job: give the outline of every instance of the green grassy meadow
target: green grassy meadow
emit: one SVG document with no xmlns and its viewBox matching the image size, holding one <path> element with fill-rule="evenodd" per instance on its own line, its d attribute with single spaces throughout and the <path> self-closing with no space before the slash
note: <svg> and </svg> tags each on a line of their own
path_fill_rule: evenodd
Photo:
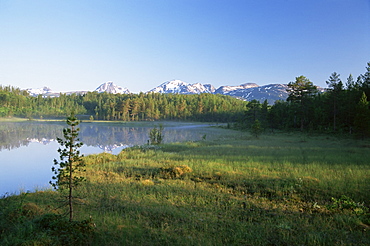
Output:
<svg viewBox="0 0 370 246">
<path fill-rule="evenodd" d="M 105 154 L 85 156 L 87 181 L 76 190 L 75 214 L 78 220 L 87 220 L 88 228 L 80 227 L 76 231 L 64 229 L 69 225 L 50 225 L 52 216 L 63 213 L 59 194 L 54 191 L 41 191 L 0 199 L 0 245 L 214 245 L 370 245 L 370 142 L 332 136 L 291 133 L 264 134 L 258 139 L 253 138 L 249 133 L 219 128 L 212 128 L 218 132 L 217 138 L 192 142 L 135 147 L 122 151 L 119 155 Z"/>
</svg>

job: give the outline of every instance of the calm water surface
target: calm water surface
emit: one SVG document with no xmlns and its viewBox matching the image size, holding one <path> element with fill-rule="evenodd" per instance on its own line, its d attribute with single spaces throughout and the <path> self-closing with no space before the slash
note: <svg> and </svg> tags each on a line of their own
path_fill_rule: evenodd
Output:
<svg viewBox="0 0 370 246">
<path fill-rule="evenodd" d="M 60 146 L 55 139 L 62 136 L 62 131 L 67 125 L 61 122 L 20 122 L 14 123 L 6 122 L 2 122 L 0 126 L 0 196 L 18 193 L 23 190 L 24 192 L 50 188 L 49 182 L 52 176 L 51 168 L 53 165 L 53 160 L 59 158 L 57 150 Z M 123 149 L 129 146 L 146 144 L 148 140 L 149 132 L 158 123 L 140 123 L 127 125 L 122 123 L 81 123 L 79 138 L 84 144 L 80 152 L 85 155 L 106 152 L 117 154 Z M 206 134 L 208 140 L 216 137 L 217 133 L 206 124 L 176 123 L 164 123 L 164 143 L 172 142 L 199 141 Z"/>
</svg>

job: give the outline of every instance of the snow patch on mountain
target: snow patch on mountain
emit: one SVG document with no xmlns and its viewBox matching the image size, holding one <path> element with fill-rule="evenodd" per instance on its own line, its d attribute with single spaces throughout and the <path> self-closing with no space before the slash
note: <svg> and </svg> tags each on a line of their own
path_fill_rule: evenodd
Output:
<svg viewBox="0 0 370 246">
<path fill-rule="evenodd" d="M 214 92 L 217 94 L 224 94 L 233 91 L 238 90 L 251 88 L 258 87 L 260 86 L 254 83 L 246 83 L 241 85 L 235 86 L 221 86 Z"/>
<path fill-rule="evenodd" d="M 288 97 L 288 93 L 287 90 L 288 86 L 285 84 L 268 84 L 270 85 L 259 86 L 240 89 L 236 88 L 237 89 L 229 91 L 219 94 L 222 94 L 244 99 L 248 101 L 257 100 L 262 103 L 265 100 L 267 100 L 269 104 L 273 104 L 278 100 L 284 100 Z"/>
<path fill-rule="evenodd" d="M 162 83 L 160 86 L 156 87 L 149 91 L 149 92 L 162 93 L 169 93 L 190 94 L 210 93 L 214 93 L 215 89 L 212 85 L 208 84 L 202 85 L 204 84 L 198 83 L 190 84 L 180 80 L 172 80 Z"/>
<path fill-rule="evenodd" d="M 58 92 L 54 91 L 48 87 L 44 86 L 46 87 L 33 89 L 31 88 L 25 90 L 32 96 L 36 97 L 40 95 L 43 97 L 56 97 L 60 96 L 61 93 L 64 94 L 68 95 L 75 94 L 84 94 L 88 92 L 86 91 L 75 91 L 63 92 Z"/>
</svg>

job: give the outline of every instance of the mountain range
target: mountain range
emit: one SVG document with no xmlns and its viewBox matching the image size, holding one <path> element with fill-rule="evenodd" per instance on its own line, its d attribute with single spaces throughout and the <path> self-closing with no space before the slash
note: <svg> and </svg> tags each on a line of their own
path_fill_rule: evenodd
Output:
<svg viewBox="0 0 370 246">
<path fill-rule="evenodd" d="M 267 100 L 269 104 L 273 104 L 277 100 L 284 100 L 288 97 L 287 88 L 288 88 L 286 84 L 272 84 L 261 86 L 254 83 L 247 83 L 235 86 L 221 86 L 216 89 L 213 85 L 197 83 L 192 84 L 179 80 L 172 80 L 163 83 L 147 92 L 162 93 L 194 94 L 206 93 L 227 95 L 244 100 L 250 101 L 255 99 L 261 102 Z M 127 88 L 123 88 L 114 84 L 114 83 L 110 81 L 102 84 L 95 89 L 96 92 L 100 93 L 104 92 L 118 94 L 127 94 L 131 93 Z M 30 95 L 35 96 L 41 95 L 44 97 L 49 97 L 59 96 L 60 92 L 56 92 L 47 87 L 36 89 L 27 89 Z M 73 93 L 82 94 L 87 93 L 87 91 L 71 91 L 69 92 L 62 92 L 68 95 Z"/>
<path fill-rule="evenodd" d="M 265 100 L 267 100 L 269 104 L 273 104 L 277 100 L 285 100 L 288 96 L 287 85 L 283 84 L 272 84 L 261 86 L 254 83 L 246 83 L 241 85 L 233 86 L 221 86 L 216 89 L 213 85 L 209 84 L 205 84 L 197 83 L 191 84 L 184 82 L 180 80 L 173 80 L 164 83 L 156 87 L 148 92 L 167 93 L 192 94 L 206 93 L 227 95 L 248 101 L 255 100 L 262 102 Z"/>
</svg>

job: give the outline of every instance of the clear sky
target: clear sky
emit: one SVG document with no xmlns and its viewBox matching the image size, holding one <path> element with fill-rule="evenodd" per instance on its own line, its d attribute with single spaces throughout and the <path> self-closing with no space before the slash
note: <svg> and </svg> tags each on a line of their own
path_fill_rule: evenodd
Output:
<svg viewBox="0 0 370 246">
<path fill-rule="evenodd" d="M 297 76 L 303 75 L 309 78 L 314 84 L 325 87 L 325 82 L 334 71 L 340 74 L 344 82 L 351 72 L 355 78 L 366 71 L 365 67 L 370 60 L 370 0 L 129 0 L 0 0 L 0 84 L 16 86 L 23 89 L 47 86 L 56 91 L 85 90 L 93 90 L 104 82 L 111 81 L 134 92 L 147 91 L 166 81 L 177 79 L 190 83 L 209 83 L 217 87 L 223 85 L 236 85 L 251 82 L 261 85 L 294 81 Z"/>
</svg>

